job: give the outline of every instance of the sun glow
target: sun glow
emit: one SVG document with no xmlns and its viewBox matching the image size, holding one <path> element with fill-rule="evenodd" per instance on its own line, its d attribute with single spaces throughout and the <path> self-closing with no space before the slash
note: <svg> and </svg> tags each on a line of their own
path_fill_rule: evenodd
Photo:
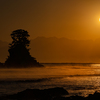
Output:
<svg viewBox="0 0 100 100">
<path fill-rule="evenodd" d="M 99 17 L 99 21 L 100 23 L 100 19 Z"/>
</svg>

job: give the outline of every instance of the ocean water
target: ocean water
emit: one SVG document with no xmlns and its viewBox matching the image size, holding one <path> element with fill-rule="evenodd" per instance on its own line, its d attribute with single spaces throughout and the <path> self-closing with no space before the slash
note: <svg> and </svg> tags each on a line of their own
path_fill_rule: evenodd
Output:
<svg viewBox="0 0 100 100">
<path fill-rule="evenodd" d="M 17 93 L 26 89 L 45 89 L 57 87 L 62 87 L 68 91 L 69 92 L 69 96 L 72 95 L 87 96 L 90 94 L 92 94 L 96 91 L 100 91 L 100 64 L 45 64 L 44 63 L 45 67 L 32 68 L 14 69 L 0 69 L 0 96 L 6 95 L 13 94 Z"/>
</svg>

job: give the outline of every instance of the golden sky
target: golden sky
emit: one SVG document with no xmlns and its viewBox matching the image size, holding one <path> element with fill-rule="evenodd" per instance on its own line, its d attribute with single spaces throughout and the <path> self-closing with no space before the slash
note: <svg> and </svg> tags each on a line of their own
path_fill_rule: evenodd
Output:
<svg viewBox="0 0 100 100">
<path fill-rule="evenodd" d="M 59 38 L 64 37 L 72 39 L 93 39 L 100 38 L 100 24 L 99 20 L 100 16 L 100 0 L 0 0 L 0 40 L 7 41 L 11 41 L 11 37 L 10 36 L 11 32 L 17 29 L 24 29 L 28 31 L 30 35 L 30 39 L 32 39 L 38 36 L 53 37 L 55 37 L 54 36 Z"/>
</svg>

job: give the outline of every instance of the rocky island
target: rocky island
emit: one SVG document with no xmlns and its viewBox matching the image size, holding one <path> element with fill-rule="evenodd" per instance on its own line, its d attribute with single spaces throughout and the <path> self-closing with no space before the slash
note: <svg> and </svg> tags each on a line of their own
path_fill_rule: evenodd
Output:
<svg viewBox="0 0 100 100">
<path fill-rule="evenodd" d="M 9 55 L 4 64 L 0 63 L 1 68 L 2 67 L 11 68 L 11 67 L 14 68 L 18 68 L 25 67 L 23 68 L 30 67 L 37 67 L 44 66 L 42 65 L 38 62 L 37 61 L 34 57 L 31 56 L 29 52 L 30 48 L 28 48 L 30 43 L 30 40 L 27 38 L 30 36 L 27 31 L 20 29 L 16 30 L 11 33 L 11 38 L 13 39 L 12 43 L 9 44 L 9 50 L 8 48 Z"/>
</svg>

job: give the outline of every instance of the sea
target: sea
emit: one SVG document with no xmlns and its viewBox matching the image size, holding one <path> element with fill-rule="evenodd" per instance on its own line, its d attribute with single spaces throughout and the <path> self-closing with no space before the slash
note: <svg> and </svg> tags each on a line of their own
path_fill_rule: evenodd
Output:
<svg viewBox="0 0 100 100">
<path fill-rule="evenodd" d="M 40 67 L 26 68 L 11 68 L 5 69 L 1 68 L 0 71 L 0 96 L 10 95 L 11 94 L 15 94 L 19 92 L 23 91 L 27 89 L 45 89 L 57 87 L 62 87 L 68 91 L 69 92 L 69 96 L 75 96 L 75 95 L 87 97 L 90 94 L 92 94 L 97 91 L 100 92 L 100 64 L 77 64 L 57 63 L 46 63 L 48 64 L 44 64 L 44 67 Z"/>
</svg>

